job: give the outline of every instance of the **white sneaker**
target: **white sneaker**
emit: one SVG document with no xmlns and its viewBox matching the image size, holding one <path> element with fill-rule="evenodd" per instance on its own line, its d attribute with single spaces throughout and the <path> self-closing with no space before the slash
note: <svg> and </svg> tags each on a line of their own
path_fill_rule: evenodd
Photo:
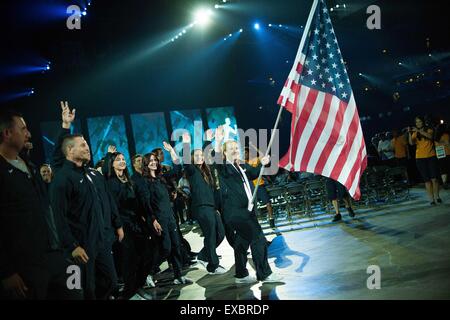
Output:
<svg viewBox="0 0 450 320">
<path fill-rule="evenodd" d="M 247 284 L 254 283 L 258 282 L 256 278 L 256 277 L 249 275 L 248 276 L 241 278 L 235 278 L 235 283 L 240 284 Z"/>
<path fill-rule="evenodd" d="M 228 272 L 224 267 L 220 266 L 218 266 L 213 272 L 209 272 L 210 275 L 217 275 L 224 274 Z"/>
<path fill-rule="evenodd" d="M 208 264 L 208 262 L 197 258 L 197 259 L 196 261 L 206 269 Z"/>
<path fill-rule="evenodd" d="M 271 283 L 282 282 L 283 277 L 277 274 L 273 273 L 269 275 L 269 276 L 262 280 L 262 282 L 267 283 Z"/>
<path fill-rule="evenodd" d="M 155 283 L 153 279 L 152 275 L 148 275 L 146 281 L 146 286 L 152 288 L 156 287 Z"/>
<path fill-rule="evenodd" d="M 192 284 L 193 282 L 194 281 L 186 277 L 182 277 L 175 279 L 173 282 L 174 285 L 188 284 Z"/>
</svg>

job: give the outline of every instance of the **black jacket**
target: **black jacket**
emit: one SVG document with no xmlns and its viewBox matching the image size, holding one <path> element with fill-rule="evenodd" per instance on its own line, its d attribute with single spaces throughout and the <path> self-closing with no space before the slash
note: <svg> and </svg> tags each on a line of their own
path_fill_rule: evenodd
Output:
<svg viewBox="0 0 450 320">
<path fill-rule="evenodd" d="M 175 219 L 170 196 L 169 192 L 170 188 L 169 184 L 172 179 L 179 177 L 180 173 L 180 166 L 175 166 L 170 172 L 155 178 L 146 178 L 147 187 L 149 191 L 150 195 L 150 202 L 152 210 L 155 216 L 158 221 L 168 221 L 172 219 Z"/>
<path fill-rule="evenodd" d="M 29 271 L 35 272 L 39 267 L 46 268 L 46 251 L 63 249 L 64 233 L 60 232 L 60 226 L 61 220 L 56 211 L 51 208 L 46 188 L 43 182 L 39 177 L 39 173 L 34 166 L 28 164 L 30 176 L 13 166 L 0 156 L 0 279 L 3 279 L 15 273 L 20 273 L 23 277 Z"/>
<path fill-rule="evenodd" d="M 120 228 L 122 224 L 115 201 L 110 193 L 105 179 L 99 172 L 86 166 L 78 167 L 73 163 L 67 160 L 62 160 L 61 144 L 65 134 L 69 134 L 69 130 L 62 130 L 55 150 L 54 159 L 55 175 L 50 187 L 50 197 L 53 208 L 62 214 L 64 223 L 64 230 L 69 240 L 69 249 L 74 250 L 78 245 L 88 250 L 98 248 L 104 245 L 108 245 L 114 241 L 114 229 Z"/>
<path fill-rule="evenodd" d="M 214 177 L 212 173 L 213 181 L 210 182 L 213 184 L 208 184 L 204 178 L 200 169 L 196 165 L 188 164 L 183 166 L 183 168 L 186 173 L 190 186 L 191 196 L 191 207 L 195 209 L 196 207 L 201 206 L 208 206 L 217 207 L 215 197 L 215 192 Z M 180 167 L 177 169 L 181 171 L 181 165 L 175 165 Z M 213 170 L 212 166 L 210 170 Z"/>
<path fill-rule="evenodd" d="M 135 177 L 134 179 L 138 181 L 138 184 L 134 184 L 133 179 L 128 183 L 124 183 L 118 179 L 114 172 L 108 172 L 111 166 L 112 154 L 109 152 L 105 158 L 105 162 L 102 171 L 106 179 L 110 191 L 116 203 L 122 221 L 127 229 L 139 234 L 148 234 L 150 231 L 150 225 L 147 225 L 147 221 L 153 222 L 154 218 L 150 206 L 150 195 L 144 179 L 141 175 L 141 179 Z"/>
<path fill-rule="evenodd" d="M 242 214 L 243 210 L 248 212 L 248 200 L 242 181 L 242 179 L 238 171 L 229 163 L 219 165 L 215 165 L 219 176 L 220 198 L 220 205 L 222 213 L 225 219 L 227 219 L 232 216 Z M 247 164 L 241 164 L 241 168 L 245 171 L 250 184 L 251 184 L 253 180 L 258 178 L 261 165 L 254 167 Z"/>
</svg>

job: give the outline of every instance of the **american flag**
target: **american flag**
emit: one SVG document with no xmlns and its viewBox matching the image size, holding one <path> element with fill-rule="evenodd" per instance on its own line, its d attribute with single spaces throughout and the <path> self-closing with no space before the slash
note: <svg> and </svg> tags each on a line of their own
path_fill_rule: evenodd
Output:
<svg viewBox="0 0 450 320">
<path fill-rule="evenodd" d="M 278 101 L 279 105 L 287 109 L 292 115 L 290 148 L 287 153 L 280 161 L 279 166 L 291 171 L 297 171 L 310 172 L 328 177 L 343 184 L 354 199 L 360 199 L 359 180 L 367 165 L 367 156 L 363 134 L 349 78 L 341 54 L 328 10 L 324 1 L 314 0 L 312 11 L 313 15 L 310 26 L 303 38 L 303 51 L 301 44 L 295 61 Z"/>
</svg>

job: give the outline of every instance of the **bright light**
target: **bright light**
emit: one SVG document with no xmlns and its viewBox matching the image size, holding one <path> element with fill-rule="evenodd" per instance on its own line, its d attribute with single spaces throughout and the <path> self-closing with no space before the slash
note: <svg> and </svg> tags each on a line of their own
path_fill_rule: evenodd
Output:
<svg viewBox="0 0 450 320">
<path fill-rule="evenodd" d="M 221 8 L 220 7 L 217 3 L 215 6 L 215 9 Z"/>
<path fill-rule="evenodd" d="M 195 14 L 195 22 L 201 25 L 202 26 L 207 25 L 210 21 L 212 13 L 213 12 L 209 9 L 199 9 Z"/>
<path fill-rule="evenodd" d="M 260 24 L 259 23 L 255 23 L 254 26 L 255 29 L 258 30 L 260 29 Z"/>
<path fill-rule="evenodd" d="M 280 29 L 282 26 L 280 23 L 279 25 Z"/>
<path fill-rule="evenodd" d="M 362 76 L 362 73 L 359 73 L 359 76 Z"/>
<path fill-rule="evenodd" d="M 223 3 L 226 3 L 227 1 L 228 0 L 223 0 Z"/>
<path fill-rule="evenodd" d="M 242 33 L 243 31 L 243 29 L 240 29 L 239 32 Z"/>
<path fill-rule="evenodd" d="M 334 10 L 334 8 L 330 8 L 330 11 L 333 12 Z"/>
<path fill-rule="evenodd" d="M 46 67 L 47 70 L 50 70 L 50 66 L 48 64 Z"/>
<path fill-rule="evenodd" d="M 400 63 L 399 61 L 398 65 L 402 65 L 401 61 Z"/>
<path fill-rule="evenodd" d="M 444 124 L 444 120 L 440 120 L 440 123 L 443 124 Z"/>
<path fill-rule="evenodd" d="M 183 30 L 182 33 L 185 34 L 186 32 L 186 30 Z"/>
<path fill-rule="evenodd" d="M 87 12 L 85 11 L 83 11 L 82 14 L 84 16 L 86 16 Z"/>
<path fill-rule="evenodd" d="M 272 24 L 267 25 L 270 27 L 272 27 Z"/>
<path fill-rule="evenodd" d="M 233 35 L 230 33 L 229 36 L 230 37 Z"/>
</svg>

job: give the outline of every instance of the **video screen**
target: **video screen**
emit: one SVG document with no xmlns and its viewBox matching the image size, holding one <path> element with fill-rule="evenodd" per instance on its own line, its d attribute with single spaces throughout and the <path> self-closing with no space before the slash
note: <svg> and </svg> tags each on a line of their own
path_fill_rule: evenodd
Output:
<svg viewBox="0 0 450 320">
<path fill-rule="evenodd" d="M 123 153 L 129 170 L 131 169 L 131 164 L 130 159 L 128 142 L 125 125 L 124 118 L 123 116 L 108 116 L 106 117 L 102 117 L 88 118 L 87 121 L 90 141 L 90 145 L 93 163 L 94 164 L 103 158 L 107 153 L 108 146 L 112 145 L 116 146 L 117 151 Z"/>
<path fill-rule="evenodd" d="M 137 153 L 144 155 L 150 152 L 154 149 L 163 147 L 163 141 L 169 142 L 168 130 L 167 129 L 164 114 L 163 112 L 159 112 L 155 113 L 133 114 L 132 113 L 131 118 L 132 127 L 136 150 Z M 172 163 L 169 153 L 163 149 L 164 153 L 164 159 L 163 163 L 170 166 Z"/>
<path fill-rule="evenodd" d="M 202 149 L 203 145 L 203 138 L 204 130 L 202 118 L 201 114 L 201 110 L 197 109 L 189 110 L 171 111 L 170 114 L 172 129 L 172 136 L 176 136 L 181 137 L 183 131 L 188 131 L 191 136 L 191 148 L 196 149 Z M 175 149 L 178 153 L 182 147 L 181 138 L 176 141 L 172 141 L 175 145 Z"/>
<path fill-rule="evenodd" d="M 215 129 L 220 126 L 224 126 L 224 141 L 233 140 L 240 142 L 237 128 L 238 129 L 234 111 L 234 107 L 219 107 L 217 108 L 207 108 L 206 112 L 208 124 L 209 129 L 212 129 L 215 133 Z"/>
</svg>

